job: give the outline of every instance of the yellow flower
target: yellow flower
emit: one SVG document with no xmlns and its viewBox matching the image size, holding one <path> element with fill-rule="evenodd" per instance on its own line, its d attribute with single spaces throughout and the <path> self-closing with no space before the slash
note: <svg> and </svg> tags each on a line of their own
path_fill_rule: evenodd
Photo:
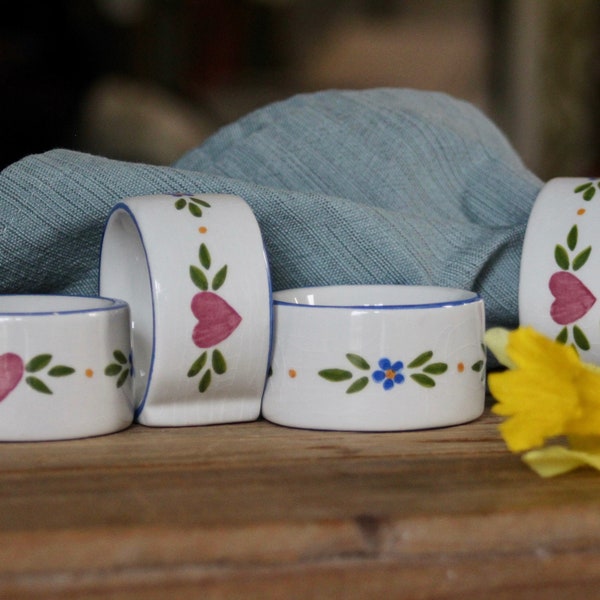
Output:
<svg viewBox="0 0 600 600">
<path fill-rule="evenodd" d="M 582 466 L 588 466 L 600 470 L 600 449 L 585 451 L 558 445 L 553 445 L 546 447 L 526 452 L 523 456 L 523 461 L 536 472 L 543 477 L 550 477 L 564 473 Z"/>
<path fill-rule="evenodd" d="M 520 452 L 543 446 L 548 439 L 565 435 L 574 447 L 580 448 L 587 435 L 594 438 L 600 434 L 600 368 L 581 361 L 576 351 L 571 347 L 549 339 L 530 327 L 518 329 L 507 334 L 497 330 L 491 330 L 485 335 L 488 346 L 509 369 L 504 372 L 490 374 L 488 379 L 490 391 L 497 401 L 492 411 L 507 418 L 500 426 L 501 433 L 510 450 Z"/>
</svg>

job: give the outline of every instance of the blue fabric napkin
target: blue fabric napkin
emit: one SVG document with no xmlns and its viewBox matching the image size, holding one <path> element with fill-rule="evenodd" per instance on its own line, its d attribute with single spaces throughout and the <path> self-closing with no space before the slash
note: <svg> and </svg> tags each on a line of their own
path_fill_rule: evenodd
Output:
<svg viewBox="0 0 600 600">
<path fill-rule="evenodd" d="M 451 286 L 475 290 L 485 298 L 488 325 L 515 326 L 518 314 L 517 294 L 521 247 L 530 210 L 542 184 L 524 165 L 497 127 L 475 107 L 442 94 L 401 89 L 378 89 L 362 91 L 330 91 L 300 95 L 261 109 L 224 128 L 170 167 L 128 163 L 66 150 L 56 150 L 25 158 L 0 172 L 0 293 L 61 293 L 93 295 L 98 293 L 98 256 L 104 223 L 112 206 L 123 197 L 159 193 L 233 193 L 245 198 L 256 214 L 269 255 L 274 290 L 300 286 L 336 284 L 410 284 Z"/>
</svg>

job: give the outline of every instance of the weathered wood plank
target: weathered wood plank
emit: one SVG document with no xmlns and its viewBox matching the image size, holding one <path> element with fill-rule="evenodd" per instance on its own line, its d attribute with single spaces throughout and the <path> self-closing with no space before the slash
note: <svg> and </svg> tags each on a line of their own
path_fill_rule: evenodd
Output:
<svg viewBox="0 0 600 600">
<path fill-rule="evenodd" d="M 305 431 L 278 427 L 265 422 L 197 428 L 153 429 L 136 426 L 121 434 L 71 442 L 0 444 L 0 597 L 62 597 L 159 597 L 168 591 L 185 598 L 202 588 L 202 598 L 243 597 L 299 597 L 320 590 L 337 597 L 381 597 L 382 592 L 402 591 L 402 598 L 475 598 L 485 590 L 487 598 L 522 597 L 552 585 L 570 595 L 600 581 L 600 475 L 583 470 L 548 481 L 538 478 L 506 450 L 496 430 L 497 419 L 488 413 L 476 422 L 453 428 L 415 432 L 376 434 Z"/>
</svg>

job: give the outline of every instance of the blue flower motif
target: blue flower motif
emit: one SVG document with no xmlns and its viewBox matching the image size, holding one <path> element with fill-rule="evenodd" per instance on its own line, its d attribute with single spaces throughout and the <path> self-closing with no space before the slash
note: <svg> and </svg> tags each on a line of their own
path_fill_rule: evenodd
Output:
<svg viewBox="0 0 600 600">
<path fill-rule="evenodd" d="M 384 390 L 389 390 L 393 388 L 395 384 L 400 384 L 404 382 L 405 378 L 401 371 L 404 367 L 403 361 L 397 361 L 393 363 L 387 358 L 381 358 L 378 363 L 380 369 L 373 372 L 372 375 L 373 380 L 377 383 L 382 383 Z"/>
</svg>

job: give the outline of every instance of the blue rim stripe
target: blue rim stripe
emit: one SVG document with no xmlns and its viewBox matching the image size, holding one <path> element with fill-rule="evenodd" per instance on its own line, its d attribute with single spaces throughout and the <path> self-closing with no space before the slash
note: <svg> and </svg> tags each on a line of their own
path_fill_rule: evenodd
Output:
<svg viewBox="0 0 600 600">
<path fill-rule="evenodd" d="M 274 305 L 283 306 L 290 306 L 302 308 L 318 308 L 364 310 L 402 310 L 429 309 L 462 306 L 482 301 L 482 297 L 472 291 L 473 296 L 471 297 L 459 300 L 451 300 L 436 302 L 405 304 L 353 304 L 349 305 L 331 304 L 312 304 L 284 301 L 285 300 L 274 299 Z"/>
<path fill-rule="evenodd" d="M 146 383 L 143 396 L 135 410 L 133 419 L 137 419 L 143 410 L 149 391 L 154 369 L 156 341 L 155 337 L 156 333 L 156 317 L 155 310 L 154 287 L 152 284 L 152 278 L 150 266 L 142 232 L 133 212 L 126 203 L 119 202 L 112 209 L 107 220 L 107 224 L 111 217 L 119 210 L 125 211 L 130 217 L 138 232 L 145 258 L 149 282 L 149 286 L 151 299 L 152 321 L 152 346 L 150 356 L 150 364 L 148 368 Z M 134 376 L 135 378 L 135 359 L 134 350 L 132 346 Z"/>
<path fill-rule="evenodd" d="M 82 308 L 32 311 L 4 311 L 0 308 L 0 318 L 4 317 L 23 316 L 56 316 L 104 312 L 118 310 L 128 306 L 126 302 L 120 299 L 109 298 L 101 296 L 93 296 L 50 294 L 2 294 L 0 298 L 9 298 L 13 299 L 20 298 L 36 298 L 53 299 L 51 298 L 63 299 L 68 298 L 88 300 L 109 301 L 110 305 Z"/>
</svg>

